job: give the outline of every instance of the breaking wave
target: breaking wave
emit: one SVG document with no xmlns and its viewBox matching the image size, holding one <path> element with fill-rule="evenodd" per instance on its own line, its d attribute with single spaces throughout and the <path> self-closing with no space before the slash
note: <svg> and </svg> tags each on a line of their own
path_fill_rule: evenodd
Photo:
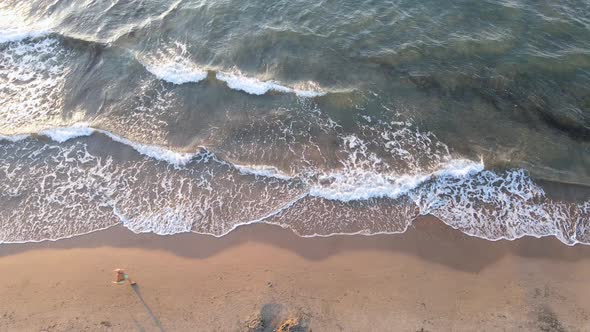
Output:
<svg viewBox="0 0 590 332">
<path fill-rule="evenodd" d="M 196 83 L 207 79 L 208 70 L 199 67 L 185 57 L 178 55 L 172 55 L 168 57 L 147 56 L 138 60 L 144 65 L 147 70 L 159 79 L 175 84 Z M 312 98 L 324 95 L 326 93 L 314 83 L 310 82 L 302 85 L 312 88 L 308 89 L 289 87 L 272 80 L 266 81 L 244 75 L 237 71 L 229 72 L 218 71 L 215 75 L 217 80 L 225 82 L 228 88 L 254 95 L 263 95 L 270 92 L 289 93 L 293 93 L 301 97 Z M 162 50 L 157 53 L 162 55 Z"/>
<path fill-rule="evenodd" d="M 215 75 L 217 79 L 226 82 L 228 87 L 232 89 L 242 91 L 254 95 L 262 95 L 272 91 L 284 93 L 293 93 L 301 97 L 311 98 L 321 96 L 325 94 L 319 87 L 313 90 L 307 90 L 294 88 L 285 86 L 273 81 L 262 81 L 255 78 L 248 77 L 238 73 L 227 73 L 219 72 Z M 317 84 L 312 83 L 308 83 L 308 86 L 317 86 Z"/>
<path fill-rule="evenodd" d="M 6 73 L 0 72 L 0 76 L 5 73 L 9 80 L 6 84 L 11 84 L 16 80 L 25 81 L 33 77 L 43 79 L 29 83 L 32 97 L 37 98 L 51 98 L 50 93 L 54 88 L 58 88 L 57 93 L 69 70 L 65 64 L 69 54 L 60 44 L 59 35 L 55 36 L 50 30 L 18 31 L 5 30 L 0 32 L 0 45 L 7 44 L 7 50 L 0 55 L 0 62 L 5 69 Z M 272 80 L 263 80 L 245 75 L 236 70 L 225 70 L 200 66 L 188 56 L 187 45 L 179 42 L 173 42 L 151 53 L 141 53 L 129 51 L 136 60 L 150 73 L 159 79 L 174 84 L 197 83 L 207 79 L 209 71 L 214 71 L 216 79 L 225 83 L 228 88 L 254 95 L 263 95 L 270 92 L 287 93 L 292 93 L 300 97 L 311 98 L 322 96 L 328 93 L 315 82 L 303 82 L 291 87 Z M 17 71 L 12 75 L 8 75 L 8 71 Z M 27 114 L 32 113 L 30 109 L 25 109 Z M 51 77 L 41 77 L 41 75 L 51 75 Z M 36 98 L 31 100 L 26 103 L 35 102 Z M 27 105 L 14 105 L 20 108 Z M 56 104 L 50 108 L 57 109 Z"/>
<path fill-rule="evenodd" d="M 143 64 L 146 69 L 155 76 L 160 79 L 174 84 L 195 83 L 205 80 L 209 71 L 213 71 L 214 68 L 204 68 L 197 65 L 194 61 L 190 59 L 187 45 L 178 41 L 174 41 L 167 45 L 163 46 L 152 54 L 139 54 L 135 55 L 139 62 Z M 313 98 L 326 94 L 316 83 L 310 82 L 300 85 L 309 89 L 286 86 L 272 80 L 264 81 L 253 77 L 249 77 L 239 72 L 239 70 L 226 71 L 217 69 L 215 75 L 216 79 L 225 82 L 228 88 L 254 95 L 263 95 L 272 91 L 282 93 L 293 93 L 301 97 Z"/>
<path fill-rule="evenodd" d="M 377 168 L 363 169 L 363 162 L 375 158 L 370 156 L 363 161 L 360 155 L 349 154 L 342 168 L 334 170 L 317 170 L 316 174 L 288 175 L 273 166 L 257 165 L 234 165 L 204 148 L 196 153 L 179 152 L 162 147 L 135 143 L 106 131 L 80 125 L 44 130 L 37 134 L 51 138 L 49 143 L 34 136 L 2 137 L 0 155 L 5 162 L 0 164 L 2 220 L 11 220 L 0 227 L 0 242 L 10 243 L 60 239 L 99 230 L 120 223 L 135 232 L 154 232 L 158 234 L 171 234 L 190 231 L 221 236 L 241 225 L 256 222 L 267 222 L 291 228 L 301 236 L 326 236 L 334 234 L 367 234 L 404 232 L 417 215 L 432 214 L 450 226 L 471 235 L 491 240 L 519 238 L 523 236 L 555 236 L 565 244 L 590 243 L 590 202 L 572 203 L 550 200 L 539 186 L 522 170 L 486 171 L 482 163 L 463 159 L 451 159 L 439 164 L 430 172 L 395 175 L 391 172 L 387 174 Z M 112 146 L 111 151 L 133 150 L 137 155 L 128 158 L 107 154 L 96 146 Z"/>
<path fill-rule="evenodd" d="M 200 68 L 188 59 L 186 45 L 175 41 L 171 47 L 165 47 L 154 54 L 142 55 L 136 55 L 136 57 L 144 66 L 147 70 L 158 78 L 174 84 L 182 84 L 192 82 L 198 82 L 207 78 L 207 71 Z"/>
<path fill-rule="evenodd" d="M 29 38 L 34 38 L 44 36 L 51 32 L 49 21 L 43 20 L 37 22 L 33 24 L 28 24 L 23 17 L 12 11 L 0 8 L 0 43 L 4 43 L 23 40 Z"/>
</svg>

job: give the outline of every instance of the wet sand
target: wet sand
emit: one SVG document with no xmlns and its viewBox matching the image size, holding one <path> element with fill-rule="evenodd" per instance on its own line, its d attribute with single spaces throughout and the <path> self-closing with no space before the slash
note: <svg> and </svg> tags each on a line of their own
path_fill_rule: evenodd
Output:
<svg viewBox="0 0 590 332">
<path fill-rule="evenodd" d="M 253 225 L 242 227 L 222 238 L 192 234 L 161 236 L 150 234 L 136 235 L 121 227 L 61 241 L 0 246 L 0 331 L 107 331 L 248 331 L 246 324 L 255 317 L 261 318 L 268 330 L 284 319 L 297 316 L 301 325 L 314 331 L 509 331 L 517 330 L 546 331 L 588 331 L 590 324 L 590 246 L 569 247 L 552 238 L 492 242 L 466 236 L 432 218 L 420 218 L 407 233 L 396 235 L 360 236 L 336 236 L 328 238 L 300 238 L 288 230 L 269 225 Z M 113 268 L 123 267 L 139 282 L 137 287 L 112 285 Z"/>
</svg>

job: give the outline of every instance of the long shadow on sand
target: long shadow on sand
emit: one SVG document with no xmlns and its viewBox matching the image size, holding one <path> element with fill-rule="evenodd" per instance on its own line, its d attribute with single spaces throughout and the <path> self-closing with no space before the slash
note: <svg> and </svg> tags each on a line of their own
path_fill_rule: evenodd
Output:
<svg viewBox="0 0 590 332">
<path fill-rule="evenodd" d="M 140 302 L 142 303 L 146 310 L 149 316 L 150 316 L 158 330 L 164 332 L 164 330 L 158 318 L 156 317 L 151 309 L 145 301 L 141 293 L 140 288 L 138 284 L 134 284 L 136 285 L 131 285 L 131 287 L 137 296 Z"/>
<path fill-rule="evenodd" d="M 189 233 L 166 236 L 151 234 L 135 234 L 122 226 L 116 226 L 103 231 L 54 242 L 49 241 L 38 243 L 0 245 L 0 257 L 36 250 L 80 248 L 112 247 L 119 248 L 139 248 L 168 251 L 180 256 L 203 259 L 244 243 L 262 243 L 291 251 L 309 260 L 322 260 L 341 252 L 350 251 L 375 250 L 397 252 L 418 257 L 425 260 L 445 265 L 455 269 L 471 272 L 477 272 L 506 255 L 515 255 L 528 258 L 551 259 L 571 261 L 590 259 L 590 246 L 578 245 L 571 247 L 565 245 L 555 238 L 549 237 L 540 239 L 527 237 L 514 241 L 490 241 L 468 236 L 444 224 L 435 217 L 419 217 L 405 234 L 362 236 L 363 235 L 304 238 L 299 237 L 290 230 L 267 224 L 256 224 L 240 227 L 229 234 L 220 238 L 212 236 Z"/>
</svg>

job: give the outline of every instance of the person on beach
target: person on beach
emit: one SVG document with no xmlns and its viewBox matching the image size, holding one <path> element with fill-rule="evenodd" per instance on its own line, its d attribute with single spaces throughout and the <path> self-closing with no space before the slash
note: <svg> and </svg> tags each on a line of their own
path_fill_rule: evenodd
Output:
<svg viewBox="0 0 590 332">
<path fill-rule="evenodd" d="M 132 281 L 123 269 L 115 269 L 114 271 L 116 274 L 116 279 L 113 283 L 122 285 L 123 284 L 128 280 L 131 285 L 135 285 L 137 283 L 134 281 Z"/>
</svg>

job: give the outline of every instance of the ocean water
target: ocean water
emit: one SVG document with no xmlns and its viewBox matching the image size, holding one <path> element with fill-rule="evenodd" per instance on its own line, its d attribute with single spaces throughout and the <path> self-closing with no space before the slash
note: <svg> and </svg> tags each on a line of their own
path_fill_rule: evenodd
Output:
<svg viewBox="0 0 590 332">
<path fill-rule="evenodd" d="M 0 244 L 57 240 L 121 224 L 133 231 L 166 234 L 194 232 L 223 236 L 240 225 L 258 222 L 277 224 L 304 235 L 403 233 L 419 215 L 431 214 L 464 233 L 491 240 L 554 236 L 567 245 L 590 244 L 590 1 L 551 1 L 485 0 L 444 1 L 326 0 L 314 1 L 152 0 L 81 0 L 27 1 L 7 0 L 0 2 Z"/>
</svg>

